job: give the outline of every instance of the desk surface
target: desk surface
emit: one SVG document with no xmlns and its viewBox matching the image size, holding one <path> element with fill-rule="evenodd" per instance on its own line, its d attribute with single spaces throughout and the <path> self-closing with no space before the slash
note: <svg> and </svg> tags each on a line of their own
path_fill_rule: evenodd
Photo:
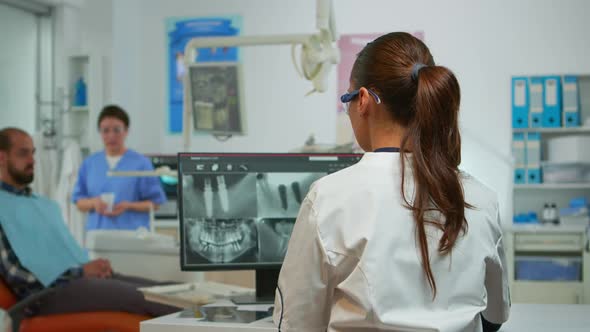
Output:
<svg viewBox="0 0 590 332">
<path fill-rule="evenodd" d="M 590 324 L 590 305 L 561 305 L 539 304 L 513 304 L 509 321 L 501 328 L 500 332 L 524 332 L 528 331 L 543 332 L 588 332 Z M 180 318 L 178 313 L 142 322 L 140 328 L 141 332 L 192 332 L 203 331 L 230 332 L 236 330 L 258 332 L 277 331 L 270 317 L 247 324 L 239 324 L 204 322 L 191 318 Z"/>
</svg>

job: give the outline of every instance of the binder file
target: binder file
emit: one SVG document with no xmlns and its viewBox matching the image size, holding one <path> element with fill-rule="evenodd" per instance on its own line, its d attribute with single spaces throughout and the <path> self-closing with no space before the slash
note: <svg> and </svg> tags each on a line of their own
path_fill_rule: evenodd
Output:
<svg viewBox="0 0 590 332">
<path fill-rule="evenodd" d="M 526 184 L 526 153 L 525 138 L 524 133 L 514 133 L 513 136 L 512 146 L 512 150 L 513 156 L 515 160 L 514 171 L 514 184 Z"/>
<path fill-rule="evenodd" d="M 527 183 L 535 184 L 542 183 L 541 164 L 541 140 L 540 133 L 528 133 L 526 139 L 526 155 Z"/>
<path fill-rule="evenodd" d="M 529 119 L 529 104 L 528 81 L 527 77 L 512 77 L 512 128 L 527 128 L 529 125 L 528 117 Z"/>
<path fill-rule="evenodd" d="M 563 123 L 565 127 L 576 127 L 580 126 L 580 98 L 579 91 L 578 80 L 577 76 L 565 76 L 563 80 Z"/>
<path fill-rule="evenodd" d="M 544 78 L 544 92 L 543 99 L 544 103 L 543 108 L 543 127 L 561 127 L 562 110 L 561 89 L 561 77 L 557 76 L 549 76 Z"/>
<path fill-rule="evenodd" d="M 542 127 L 543 113 L 543 100 L 544 82 L 542 77 L 530 77 L 530 97 L 529 101 L 530 105 L 530 127 L 538 128 Z"/>
</svg>

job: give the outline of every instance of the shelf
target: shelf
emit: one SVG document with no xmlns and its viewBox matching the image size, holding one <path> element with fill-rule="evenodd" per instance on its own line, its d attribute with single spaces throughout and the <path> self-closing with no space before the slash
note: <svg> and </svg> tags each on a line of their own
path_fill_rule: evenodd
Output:
<svg viewBox="0 0 590 332">
<path fill-rule="evenodd" d="M 556 280 L 548 280 L 544 281 L 530 280 L 514 279 L 514 283 L 518 285 L 527 285 L 550 286 L 560 286 L 579 287 L 584 286 L 583 282 L 581 281 Z"/>
<path fill-rule="evenodd" d="M 518 184 L 514 185 L 514 190 L 531 190 L 535 189 L 552 190 L 581 190 L 590 189 L 590 183 L 545 183 L 541 184 Z"/>
<path fill-rule="evenodd" d="M 553 134 L 590 134 L 590 126 L 585 126 L 583 127 L 576 127 L 544 128 L 513 128 L 513 133 L 530 133 Z"/>
<path fill-rule="evenodd" d="M 88 106 L 72 106 L 71 108 L 70 106 L 70 111 L 73 112 L 88 112 L 89 110 Z"/>
<path fill-rule="evenodd" d="M 547 161 L 541 161 L 541 165 L 542 167 L 553 166 L 582 166 L 582 167 L 586 166 L 590 166 L 590 162 L 586 161 L 567 161 L 563 162 Z"/>
<path fill-rule="evenodd" d="M 554 225 L 532 224 L 516 224 L 512 223 L 514 224 L 507 225 L 503 227 L 505 231 L 517 234 L 522 237 L 522 234 L 533 234 L 548 233 L 552 234 L 567 233 L 576 233 L 583 234 L 586 230 L 586 226 L 564 225 Z"/>
</svg>

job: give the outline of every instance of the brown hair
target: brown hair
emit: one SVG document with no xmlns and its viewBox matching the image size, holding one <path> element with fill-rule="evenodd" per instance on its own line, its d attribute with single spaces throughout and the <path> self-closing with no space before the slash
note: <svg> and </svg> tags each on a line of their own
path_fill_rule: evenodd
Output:
<svg viewBox="0 0 590 332">
<path fill-rule="evenodd" d="M 465 201 L 458 168 L 461 158 L 461 142 L 458 124 L 458 115 L 460 100 L 460 88 L 457 80 L 450 70 L 441 66 L 436 66 L 428 48 L 423 42 L 407 33 L 395 32 L 380 37 L 367 45 L 358 55 L 351 74 L 351 80 L 355 88 L 366 87 L 376 92 L 397 123 L 407 129 L 400 146 L 402 173 L 402 183 L 401 190 L 407 208 L 411 210 L 416 224 L 416 234 L 421 252 L 423 270 L 435 298 L 437 287 L 431 268 L 426 231 L 426 224 L 435 226 L 443 232 L 438 245 L 438 252 L 443 255 L 450 253 L 460 233 L 467 231 L 464 209 L 472 207 Z M 404 189 L 406 151 L 411 151 L 413 172 L 415 187 L 413 202 L 409 201 Z"/>
<path fill-rule="evenodd" d="M 12 146 L 12 136 L 16 134 L 22 134 L 28 136 L 29 134 L 25 131 L 21 129 L 14 127 L 7 127 L 0 130 L 0 151 L 9 152 Z"/>
<path fill-rule="evenodd" d="M 97 127 L 100 127 L 100 124 L 104 118 L 116 118 L 124 123 L 126 129 L 129 129 L 130 122 L 128 114 L 120 107 L 116 105 L 106 105 L 102 110 L 99 115 L 97 123 Z"/>
</svg>

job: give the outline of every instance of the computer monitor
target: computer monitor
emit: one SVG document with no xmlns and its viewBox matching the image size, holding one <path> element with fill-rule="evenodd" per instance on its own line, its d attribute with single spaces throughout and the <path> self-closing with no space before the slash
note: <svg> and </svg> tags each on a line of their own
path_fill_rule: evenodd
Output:
<svg viewBox="0 0 590 332">
<path fill-rule="evenodd" d="M 175 177 L 164 175 L 159 177 L 160 183 L 166 196 L 167 201 L 163 204 L 155 211 L 154 216 L 157 219 L 178 219 L 178 207 L 177 203 L 178 189 L 178 179 Z M 148 155 L 149 158 L 155 170 L 160 167 L 168 167 L 175 172 L 178 168 L 178 160 L 177 155 Z"/>
<path fill-rule="evenodd" d="M 324 176 L 355 164 L 362 156 L 358 154 L 247 154 L 225 153 L 180 153 L 178 157 L 179 183 L 179 203 L 181 246 L 181 269 L 185 271 L 256 269 L 256 299 L 239 299 L 243 303 L 254 302 L 261 303 L 273 301 L 279 272 L 299 209 L 312 183 Z"/>
</svg>

